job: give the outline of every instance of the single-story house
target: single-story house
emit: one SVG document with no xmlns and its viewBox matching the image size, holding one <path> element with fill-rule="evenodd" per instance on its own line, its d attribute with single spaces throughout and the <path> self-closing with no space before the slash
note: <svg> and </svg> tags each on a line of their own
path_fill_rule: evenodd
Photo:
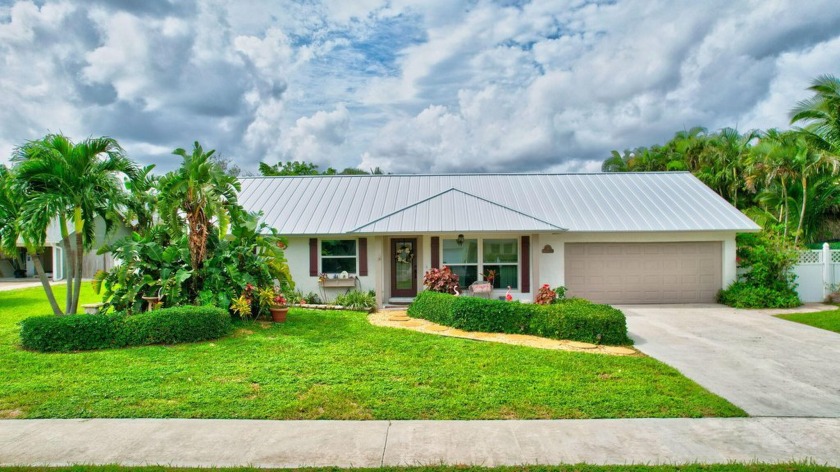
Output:
<svg viewBox="0 0 840 472">
<path fill-rule="evenodd" d="M 247 210 L 263 212 L 263 220 L 288 238 L 287 259 L 298 289 L 331 297 L 351 287 L 376 291 L 378 304 L 406 302 L 423 289 L 424 271 L 446 265 L 459 275 L 462 289 L 494 272 L 494 296 L 504 295 L 509 285 L 514 298 L 531 301 L 540 285 L 565 286 L 569 294 L 604 303 L 714 303 L 717 292 L 736 279 L 736 233 L 757 231 L 761 228 L 688 172 L 657 173 L 389 175 L 336 176 L 243 177 L 240 202 Z"/>
<path fill-rule="evenodd" d="M 111 253 L 97 254 L 98 250 L 104 245 L 131 234 L 126 228 L 119 227 L 109 234 L 105 234 L 105 222 L 98 216 L 96 222 L 95 243 L 93 248 L 85 253 L 83 260 L 83 278 L 91 278 L 100 270 L 110 270 L 116 264 Z M 44 270 L 48 277 L 55 281 L 64 279 L 66 275 L 64 267 L 64 251 L 66 246 L 61 237 L 60 227 L 57 221 L 53 221 L 47 228 L 44 246 L 41 258 Z M 18 247 L 19 259 L 23 260 L 22 269 L 26 278 L 37 277 L 32 259 L 27 253 L 22 240 L 18 240 Z M 14 265 L 8 257 L 0 257 L 0 277 L 10 278 L 15 276 Z M 71 226 L 69 236 L 70 242 L 75 240 L 75 230 Z"/>
</svg>

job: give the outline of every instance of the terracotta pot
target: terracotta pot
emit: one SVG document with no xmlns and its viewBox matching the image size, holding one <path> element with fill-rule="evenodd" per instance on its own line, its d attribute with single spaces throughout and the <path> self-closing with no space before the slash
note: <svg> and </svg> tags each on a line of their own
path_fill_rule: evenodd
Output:
<svg viewBox="0 0 840 472">
<path fill-rule="evenodd" d="M 285 322 L 288 311 L 288 307 L 272 307 L 269 309 L 272 316 L 273 322 Z"/>
</svg>

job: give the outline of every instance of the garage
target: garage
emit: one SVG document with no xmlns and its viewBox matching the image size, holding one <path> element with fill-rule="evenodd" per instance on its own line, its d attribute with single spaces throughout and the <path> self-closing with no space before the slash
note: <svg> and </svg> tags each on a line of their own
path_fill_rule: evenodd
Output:
<svg viewBox="0 0 840 472">
<path fill-rule="evenodd" d="M 718 292 L 722 287 L 722 242 L 638 243 L 565 243 L 565 279 L 568 295 L 585 298 L 599 303 L 620 304 L 689 303 L 714 303 Z"/>
</svg>

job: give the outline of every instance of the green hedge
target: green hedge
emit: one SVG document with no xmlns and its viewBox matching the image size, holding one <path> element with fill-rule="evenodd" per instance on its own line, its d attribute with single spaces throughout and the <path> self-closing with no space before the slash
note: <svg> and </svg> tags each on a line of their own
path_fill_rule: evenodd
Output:
<svg viewBox="0 0 840 472">
<path fill-rule="evenodd" d="M 790 308 L 799 306 L 802 304 L 797 292 L 792 289 L 784 289 L 780 290 L 769 287 L 752 285 L 746 282 L 740 281 L 734 283 L 724 290 L 721 290 L 718 295 L 718 301 L 723 304 L 738 308 Z"/>
<path fill-rule="evenodd" d="M 424 290 L 418 294 L 410 305 L 407 311 L 408 315 L 412 317 L 425 319 L 440 324 L 448 326 L 453 326 L 453 322 L 452 303 L 458 298 L 449 294 L 441 293 L 428 290 Z"/>
<path fill-rule="evenodd" d="M 207 306 L 182 306 L 162 309 L 130 316 L 121 313 L 102 315 L 41 316 L 27 318 L 21 322 L 21 341 L 24 348 L 45 352 L 57 351 L 61 352 L 117 348 L 136 345 L 163 344 L 171 344 L 200 341 L 219 338 L 231 330 L 231 319 L 227 311 L 219 308 Z"/>
<path fill-rule="evenodd" d="M 453 322 L 450 326 L 469 331 L 513 333 L 529 333 L 529 319 L 535 305 L 527 305 L 516 302 L 510 302 L 472 297 L 452 297 L 455 299 L 451 306 Z"/>
<path fill-rule="evenodd" d="M 557 339 L 569 339 L 594 343 L 618 345 L 627 345 L 632 343 L 627 334 L 626 318 L 620 310 L 608 305 L 596 304 L 584 299 L 572 298 L 551 305 L 539 306 L 531 319 L 530 332 L 540 336 Z"/>
<path fill-rule="evenodd" d="M 531 334 L 550 338 L 618 345 L 633 344 L 627 335 L 626 319 L 621 311 L 608 305 L 600 305 L 581 299 L 567 299 L 552 305 L 527 304 L 470 297 L 457 297 L 447 294 L 425 291 L 419 294 L 407 311 L 410 316 L 469 331 L 514 333 Z"/>
</svg>

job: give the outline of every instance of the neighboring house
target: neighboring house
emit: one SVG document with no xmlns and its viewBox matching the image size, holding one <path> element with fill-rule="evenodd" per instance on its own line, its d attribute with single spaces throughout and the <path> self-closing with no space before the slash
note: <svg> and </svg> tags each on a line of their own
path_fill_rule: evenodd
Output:
<svg viewBox="0 0 840 472">
<path fill-rule="evenodd" d="M 263 211 L 263 220 L 289 239 L 287 258 L 298 290 L 320 292 L 330 298 L 346 289 L 341 281 L 319 282 L 321 273 L 358 275 L 357 288 L 376 291 L 378 303 L 405 302 L 422 290 L 425 270 L 446 265 L 459 274 L 463 290 L 491 270 L 496 272 L 494 297 L 503 295 L 509 285 L 515 298 L 530 301 L 541 284 L 567 287 L 568 294 L 606 303 L 714 303 L 717 292 L 736 279 L 735 233 L 759 231 L 758 226 L 688 172 L 655 173 L 403 175 L 266 177 L 243 178 L 240 203 L 250 211 Z"/>
<path fill-rule="evenodd" d="M 129 234 L 128 229 L 118 228 L 110 234 L 105 235 L 105 223 L 101 218 L 97 218 L 96 227 L 96 242 L 93 248 L 85 254 L 83 261 L 83 278 L 92 278 L 97 271 L 110 269 L 115 265 L 111 253 L 97 254 L 98 249 L 104 244 L 112 242 Z M 61 280 L 65 278 L 66 272 L 64 268 L 64 248 L 58 223 L 53 223 L 47 229 L 44 251 L 41 255 L 45 273 L 53 280 Z M 26 277 L 36 277 L 33 260 L 27 254 L 21 240 L 18 247 L 25 260 Z M 0 264 L 0 276 L 9 278 L 14 276 L 12 265 L 8 259 L 1 259 Z M 72 242 L 75 237 L 75 231 L 71 230 L 69 237 Z"/>
</svg>

